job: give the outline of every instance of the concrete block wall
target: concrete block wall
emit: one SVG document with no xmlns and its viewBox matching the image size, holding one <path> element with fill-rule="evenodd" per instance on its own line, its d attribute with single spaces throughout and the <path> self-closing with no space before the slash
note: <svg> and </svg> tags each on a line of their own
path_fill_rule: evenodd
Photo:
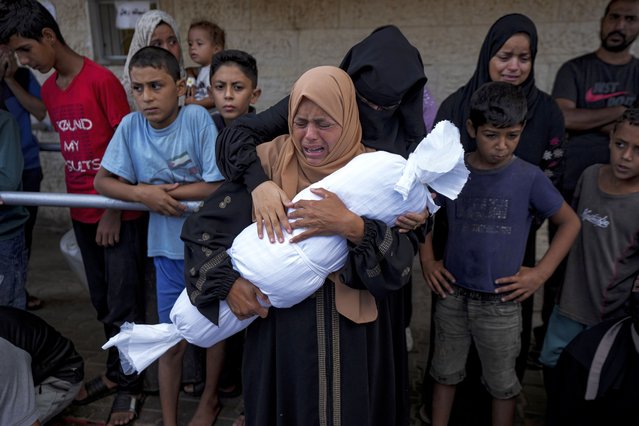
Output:
<svg viewBox="0 0 639 426">
<path fill-rule="evenodd" d="M 537 84 L 543 90 L 550 92 L 557 68 L 568 59 L 596 49 L 599 44 L 599 21 L 608 0 L 359 0 L 330 0 L 305 2 L 290 0 L 158 0 L 159 8 L 171 13 L 178 22 L 186 66 L 193 65 L 188 57 L 187 32 L 190 23 L 201 18 L 217 22 L 227 33 L 227 47 L 245 50 L 257 57 L 259 72 L 259 83 L 264 91 L 256 108 L 263 110 L 284 97 L 297 77 L 310 67 L 329 64 L 338 65 L 349 48 L 379 26 L 387 24 L 397 25 L 422 54 L 428 79 L 428 87 L 439 102 L 467 81 L 474 70 L 481 44 L 491 24 L 502 15 L 514 12 L 525 13 L 536 23 L 540 39 L 535 71 Z M 88 18 L 87 0 L 53 0 L 62 32 L 69 44 L 80 53 L 92 57 L 91 35 Z M 121 76 L 122 66 L 113 66 L 112 71 Z"/>
</svg>

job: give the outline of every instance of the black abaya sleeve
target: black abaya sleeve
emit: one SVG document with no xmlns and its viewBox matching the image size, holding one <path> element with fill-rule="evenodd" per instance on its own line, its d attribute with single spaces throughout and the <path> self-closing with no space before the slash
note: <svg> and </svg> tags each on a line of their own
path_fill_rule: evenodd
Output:
<svg viewBox="0 0 639 426">
<path fill-rule="evenodd" d="M 559 188 L 561 183 L 565 161 L 563 156 L 565 145 L 565 124 L 563 115 L 558 105 L 554 99 L 550 99 L 548 116 L 549 136 L 547 140 L 547 145 L 542 159 L 539 165 L 540 169 L 551 179 L 555 187 Z"/>
<path fill-rule="evenodd" d="M 216 154 L 218 167 L 224 177 L 228 180 L 245 184 L 250 191 L 269 179 L 264 172 L 256 152 L 256 146 L 262 143 L 270 141 L 276 137 L 288 133 L 288 105 L 289 97 L 287 97 L 258 115 L 247 114 L 237 119 L 229 126 L 222 130 L 217 139 L 216 146 Z"/>
<path fill-rule="evenodd" d="M 396 228 L 391 228 L 379 221 L 364 218 L 365 226 L 365 234 L 361 243 L 357 245 L 351 245 L 348 259 L 341 276 L 344 283 L 352 288 L 363 289 L 368 289 L 375 298 L 382 299 L 389 293 L 400 289 L 411 279 L 413 259 L 418 249 L 418 238 L 414 232 L 402 233 Z"/>
<path fill-rule="evenodd" d="M 238 272 L 233 269 L 231 260 L 226 251 L 231 246 L 234 239 L 252 221 L 251 212 L 251 197 L 244 185 L 232 182 L 226 182 L 207 198 L 200 210 L 192 215 L 185 222 L 180 236 L 185 245 L 184 258 L 184 268 L 185 286 L 191 302 L 205 316 L 217 326 L 219 313 L 219 300 L 226 298 L 231 287 L 240 276 Z"/>
</svg>

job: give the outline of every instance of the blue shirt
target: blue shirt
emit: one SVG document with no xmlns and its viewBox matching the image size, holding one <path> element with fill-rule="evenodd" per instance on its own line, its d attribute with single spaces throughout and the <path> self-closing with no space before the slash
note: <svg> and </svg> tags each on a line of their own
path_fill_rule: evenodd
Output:
<svg viewBox="0 0 639 426">
<path fill-rule="evenodd" d="M 10 90 L 4 81 L 2 81 L 2 89 L 4 101 L 8 111 L 13 115 L 17 122 L 19 127 L 22 153 L 24 160 L 24 170 L 40 168 L 39 149 L 38 139 L 32 133 L 31 119 L 29 111 L 24 108 Z M 28 80 L 27 86 L 23 88 L 33 96 L 40 99 L 40 85 L 32 73 L 24 68 L 24 71 L 20 70 L 18 72 L 28 73 Z"/>
<path fill-rule="evenodd" d="M 153 129 L 140 112 L 130 113 L 122 120 L 109 144 L 102 161 L 101 166 L 110 172 L 123 178 L 132 183 L 159 184 L 208 182 L 224 180 L 216 165 L 215 146 L 217 131 L 208 112 L 202 107 L 195 105 L 189 105 L 181 108 L 175 121 L 164 129 Z M 148 256 L 163 256 L 173 259 L 184 259 L 184 246 L 180 236 L 185 217 L 171 217 L 152 212 L 150 216 L 148 238 Z"/>
<path fill-rule="evenodd" d="M 544 218 L 551 216 L 559 210 L 564 201 L 561 195 L 539 168 L 515 157 L 508 165 L 494 170 L 477 170 L 467 164 L 470 174 L 469 178 L 458 198 L 454 201 L 446 200 L 446 206 L 449 228 L 444 258 L 444 266 L 456 278 L 456 285 L 476 291 L 494 293 L 496 279 L 516 274 L 520 268 L 523 260 L 527 239 L 534 214 Z"/>
</svg>

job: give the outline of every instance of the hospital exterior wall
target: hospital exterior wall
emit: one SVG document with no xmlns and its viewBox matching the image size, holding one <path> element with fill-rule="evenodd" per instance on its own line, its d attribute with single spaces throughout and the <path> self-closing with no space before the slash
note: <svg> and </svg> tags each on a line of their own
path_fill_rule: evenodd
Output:
<svg viewBox="0 0 639 426">
<path fill-rule="evenodd" d="M 499 17 L 507 13 L 517 12 L 526 14 L 536 23 L 539 34 L 539 46 L 535 69 L 536 82 L 542 90 L 550 91 L 557 68 L 568 59 L 596 49 L 599 43 L 599 20 L 608 1 L 602 0 L 372 0 L 365 1 L 339 0 L 310 1 L 274 0 L 158 0 L 159 7 L 173 15 L 178 22 L 186 66 L 194 65 L 188 57 L 186 37 L 189 24 L 196 19 L 206 19 L 216 22 L 227 32 L 227 47 L 245 50 L 256 57 L 259 70 L 259 84 L 264 92 L 256 108 L 263 110 L 284 97 L 297 77 L 311 67 L 329 64 L 338 65 L 349 48 L 380 25 L 396 24 L 421 53 L 428 79 L 427 85 L 439 103 L 468 80 L 474 69 L 481 44 L 491 24 Z M 93 58 L 87 0 L 53 0 L 63 35 L 72 49 Z M 51 153 L 42 157 L 52 174 L 61 163 L 54 165 Z M 49 213 L 50 209 L 43 209 L 42 214 L 58 221 L 61 213 Z M 112 71 L 121 76 L 123 66 L 112 66 Z"/>
</svg>

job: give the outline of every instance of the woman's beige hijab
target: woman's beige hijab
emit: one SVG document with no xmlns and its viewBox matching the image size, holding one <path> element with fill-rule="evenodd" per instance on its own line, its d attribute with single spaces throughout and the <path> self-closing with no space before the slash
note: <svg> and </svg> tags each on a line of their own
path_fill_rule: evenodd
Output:
<svg viewBox="0 0 639 426">
<path fill-rule="evenodd" d="M 257 151 L 267 175 L 284 190 L 288 197 L 292 199 L 298 192 L 344 166 L 356 156 L 367 151 L 361 143 L 362 134 L 354 86 L 348 74 L 339 68 L 331 66 L 321 66 L 307 71 L 296 81 L 290 96 L 288 112 L 289 135 L 279 137 L 271 142 L 258 146 Z M 303 99 L 307 99 L 315 103 L 343 128 L 338 141 L 321 164 L 315 166 L 308 164 L 303 154 L 300 141 L 295 141 L 292 136 L 293 121 L 298 108 Z M 342 282 L 339 272 L 330 274 L 329 279 L 335 283 L 336 307 L 338 312 L 356 323 L 364 323 L 374 321 L 377 317 L 376 302 L 368 290 L 359 290 L 348 287 Z"/>
<path fill-rule="evenodd" d="M 289 135 L 281 136 L 271 142 L 258 146 L 258 155 L 267 174 L 274 182 L 278 184 L 291 199 L 301 190 L 318 181 L 347 164 L 352 159 L 366 150 L 361 143 L 362 133 L 357 106 L 354 86 L 349 76 L 341 69 L 331 66 L 321 66 L 312 69 L 303 74 L 294 85 L 290 96 L 288 114 Z M 342 132 L 338 141 L 321 164 L 314 166 L 307 163 L 301 147 L 301 141 L 295 141 L 292 136 L 294 117 L 303 99 L 308 99 L 316 104 L 341 126 Z"/>
</svg>

